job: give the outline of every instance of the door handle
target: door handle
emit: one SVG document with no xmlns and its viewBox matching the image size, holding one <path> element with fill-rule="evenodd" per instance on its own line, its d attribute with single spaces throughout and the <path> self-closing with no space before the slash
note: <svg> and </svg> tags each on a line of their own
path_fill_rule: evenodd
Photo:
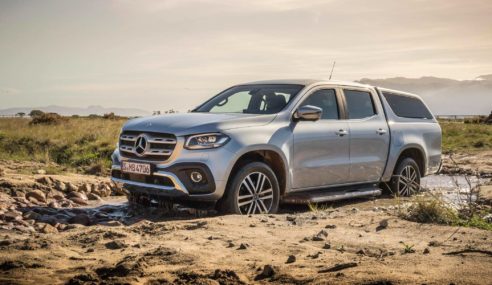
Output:
<svg viewBox="0 0 492 285">
<path fill-rule="evenodd" d="M 388 132 L 384 129 L 380 128 L 376 131 L 377 134 L 382 135 L 386 134 Z"/>
<path fill-rule="evenodd" d="M 348 134 L 348 131 L 343 129 L 339 129 L 341 130 L 336 131 L 336 135 L 340 136 L 344 136 Z"/>
</svg>

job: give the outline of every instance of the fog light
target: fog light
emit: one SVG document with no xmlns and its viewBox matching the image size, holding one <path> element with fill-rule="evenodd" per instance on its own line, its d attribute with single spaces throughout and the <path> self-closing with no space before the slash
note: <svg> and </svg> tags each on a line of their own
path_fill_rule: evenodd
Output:
<svg viewBox="0 0 492 285">
<path fill-rule="evenodd" d="M 203 177 L 201 173 L 196 171 L 193 171 L 190 176 L 191 180 L 195 183 L 200 183 L 202 181 Z"/>
</svg>

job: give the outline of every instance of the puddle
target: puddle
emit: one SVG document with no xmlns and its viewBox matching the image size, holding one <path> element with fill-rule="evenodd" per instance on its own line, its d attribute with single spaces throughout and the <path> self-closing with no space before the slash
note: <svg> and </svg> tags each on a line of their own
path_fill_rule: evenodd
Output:
<svg viewBox="0 0 492 285">
<path fill-rule="evenodd" d="M 463 205 L 468 199 L 470 191 L 470 186 L 471 184 L 472 189 L 478 185 L 482 185 L 490 181 L 490 179 L 471 176 L 468 177 L 470 184 L 467 182 L 467 178 L 463 175 L 432 175 L 422 178 L 421 183 L 421 187 L 428 189 L 432 192 L 442 195 L 443 199 L 447 202 L 456 205 Z M 473 201 L 477 198 L 472 195 L 472 199 Z"/>
</svg>

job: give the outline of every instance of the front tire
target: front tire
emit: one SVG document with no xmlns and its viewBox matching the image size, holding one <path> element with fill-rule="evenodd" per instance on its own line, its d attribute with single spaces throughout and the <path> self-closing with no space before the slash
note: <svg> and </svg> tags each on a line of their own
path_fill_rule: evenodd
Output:
<svg viewBox="0 0 492 285">
<path fill-rule="evenodd" d="M 244 215 L 274 213 L 278 212 L 280 192 L 278 181 L 272 169 L 264 163 L 260 162 L 253 162 L 245 165 L 235 174 L 230 185 L 226 191 L 225 196 L 221 202 L 220 208 L 221 212 L 228 214 L 240 214 Z"/>
<path fill-rule="evenodd" d="M 421 175 L 417 163 L 411 158 L 405 158 L 399 162 L 396 168 L 393 176 L 390 182 L 390 186 L 392 193 L 396 196 L 403 196 L 407 197 L 412 195 L 420 191 L 420 183 Z"/>
</svg>

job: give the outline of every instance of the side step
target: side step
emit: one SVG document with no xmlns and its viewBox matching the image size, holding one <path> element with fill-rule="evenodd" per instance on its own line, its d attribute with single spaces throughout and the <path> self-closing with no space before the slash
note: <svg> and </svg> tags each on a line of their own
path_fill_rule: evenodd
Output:
<svg viewBox="0 0 492 285">
<path fill-rule="evenodd" d="M 372 187 L 368 188 L 366 187 L 359 189 L 344 190 L 327 189 L 306 191 L 290 193 L 286 195 L 282 198 L 282 203 L 295 204 L 301 204 L 316 203 L 340 200 L 363 197 L 378 196 L 382 194 L 382 190 L 376 187 Z"/>
</svg>

